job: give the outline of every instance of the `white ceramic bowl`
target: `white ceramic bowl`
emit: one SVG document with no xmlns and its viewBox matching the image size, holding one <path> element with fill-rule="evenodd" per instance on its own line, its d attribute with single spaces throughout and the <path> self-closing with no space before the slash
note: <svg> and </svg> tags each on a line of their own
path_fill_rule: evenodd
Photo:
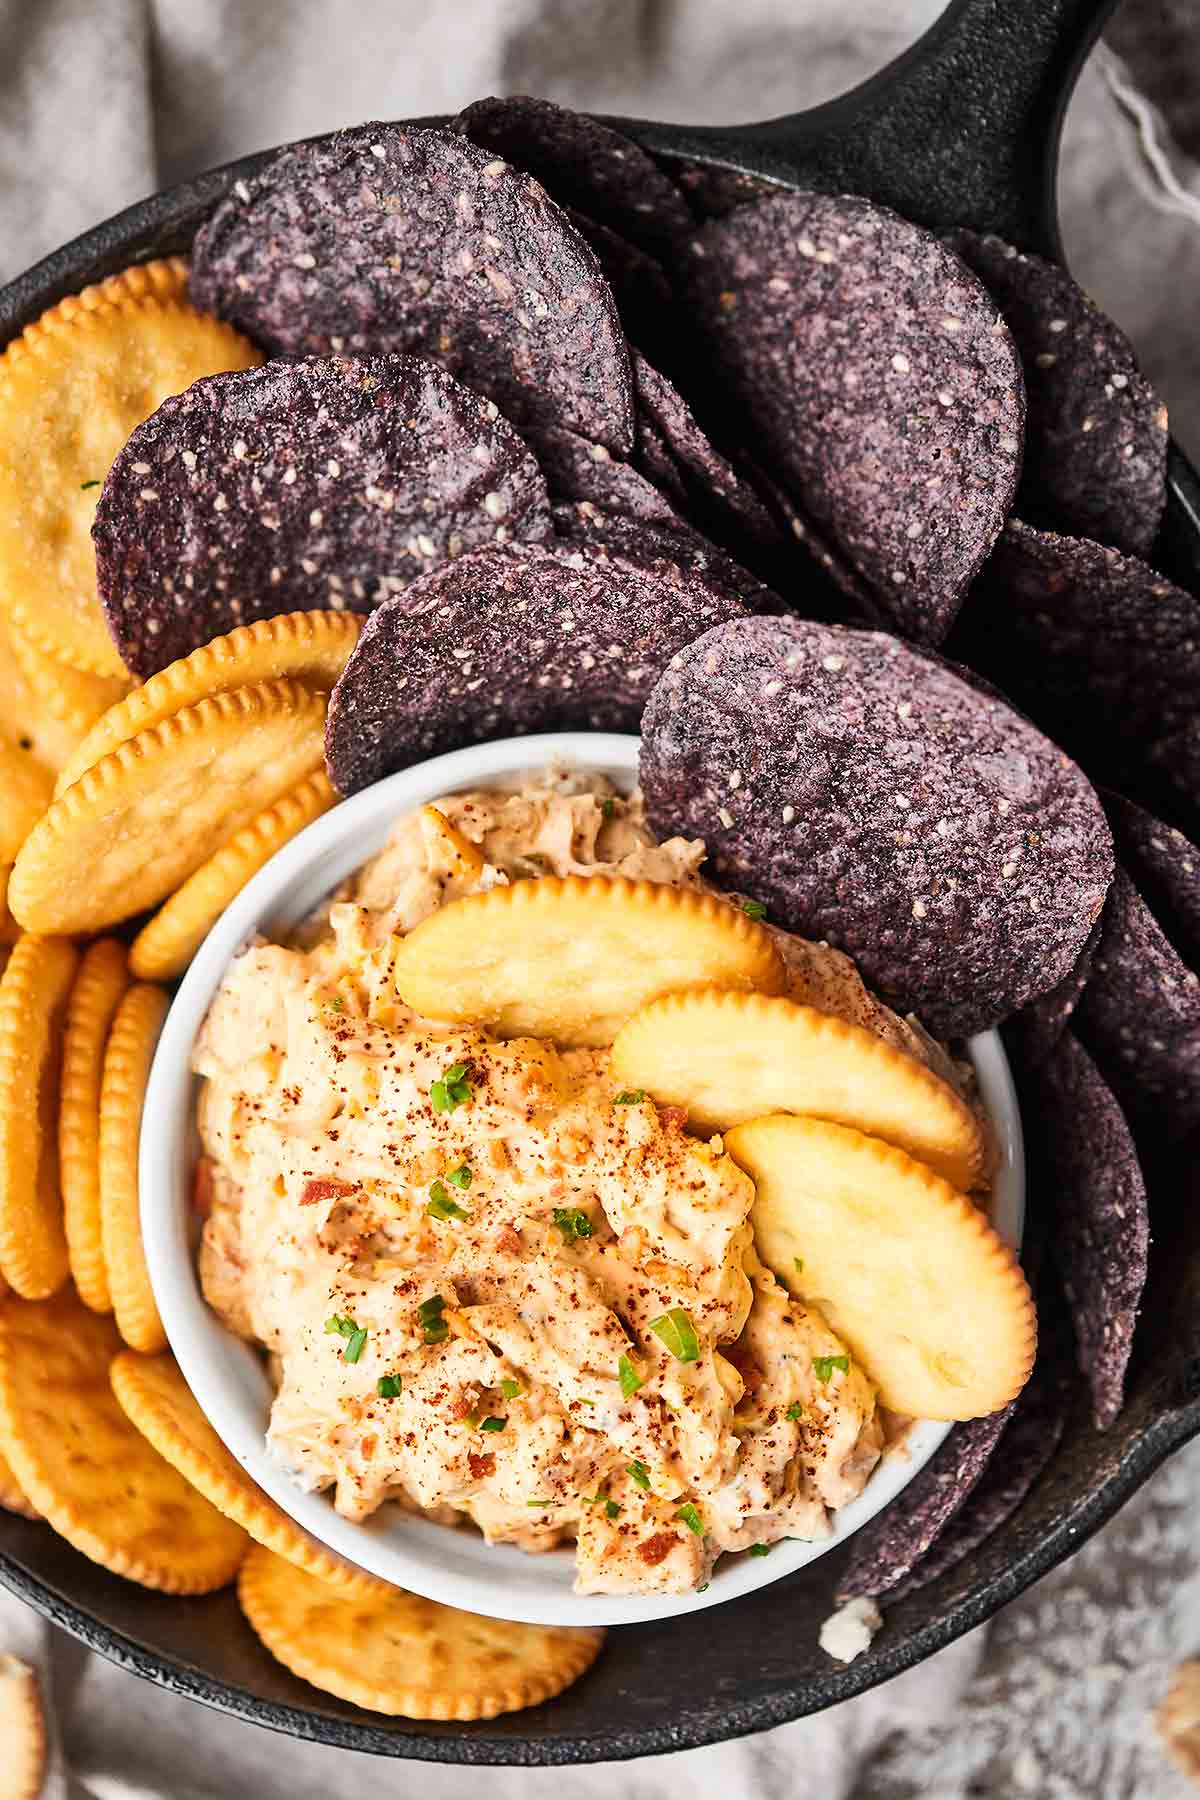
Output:
<svg viewBox="0 0 1200 1800">
<path fill-rule="evenodd" d="M 400 1586 L 458 1607 L 513 1620 L 576 1625 L 625 1624 L 699 1610 L 737 1597 L 799 1569 L 848 1536 L 895 1497 L 937 1449 L 949 1427 L 922 1421 L 909 1436 L 906 1453 L 887 1458 L 858 1499 L 835 1514 L 833 1536 L 816 1544 L 792 1540 L 775 1545 L 769 1557 L 730 1556 L 720 1559 L 706 1592 L 664 1597 L 581 1596 L 573 1593 L 574 1556 L 570 1548 L 534 1557 L 511 1547 L 489 1547 L 470 1529 L 451 1530 L 387 1506 L 363 1526 L 341 1519 L 325 1495 L 303 1493 L 267 1451 L 265 1435 L 271 1390 L 259 1357 L 224 1328 L 202 1299 L 195 1268 L 190 1186 L 197 1145 L 194 1121 L 195 1081 L 188 1068 L 195 1037 L 232 958 L 257 931 L 269 937 L 287 930 L 311 912 L 336 885 L 380 849 L 398 816 L 447 792 L 510 783 L 551 763 L 602 771 L 626 792 L 636 781 L 638 740 L 631 736 L 576 733 L 505 740 L 448 754 L 392 776 L 334 808 L 282 849 L 227 909 L 195 957 L 168 1014 L 152 1067 L 145 1108 L 140 1157 L 142 1231 L 153 1290 L 176 1360 L 216 1431 L 258 1484 L 315 1537 L 348 1558 Z M 1012 1080 L 999 1037 L 989 1032 L 969 1044 L 984 1101 L 998 1129 L 1003 1154 L 991 1209 L 996 1226 L 1011 1243 L 1019 1245 L 1023 1223 L 1024 1174 L 1020 1123 Z"/>
</svg>

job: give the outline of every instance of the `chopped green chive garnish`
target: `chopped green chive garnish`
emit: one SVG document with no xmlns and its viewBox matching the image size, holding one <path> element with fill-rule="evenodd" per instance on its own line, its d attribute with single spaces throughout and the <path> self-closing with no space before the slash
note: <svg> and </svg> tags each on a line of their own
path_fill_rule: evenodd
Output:
<svg viewBox="0 0 1200 1800">
<path fill-rule="evenodd" d="M 356 1363 L 360 1358 L 368 1336 L 368 1329 L 359 1327 L 351 1316 L 345 1315 L 334 1315 L 325 1321 L 325 1332 L 329 1334 L 336 1333 L 342 1336 L 346 1341 L 342 1354 L 343 1361 L 350 1364 Z"/>
<path fill-rule="evenodd" d="M 749 1547 L 748 1554 L 753 1557 L 762 1557 L 769 1554 L 772 1546 L 764 1544 L 757 1544 Z"/>
<path fill-rule="evenodd" d="M 803 1259 L 796 1257 L 794 1259 L 794 1268 L 797 1273 L 802 1273 L 804 1266 Z"/>
<path fill-rule="evenodd" d="M 614 1104 L 622 1106 L 641 1104 L 646 1099 L 645 1090 L 623 1090 L 614 1098 Z"/>
<path fill-rule="evenodd" d="M 472 1091 L 466 1078 L 467 1064 L 459 1062 L 448 1068 L 440 1078 L 434 1080 L 430 1089 L 430 1099 L 435 1112 L 452 1112 L 460 1105 L 468 1103 L 472 1097 Z"/>
<path fill-rule="evenodd" d="M 644 1385 L 643 1380 L 637 1373 L 629 1357 L 625 1355 L 620 1355 L 618 1363 L 618 1373 L 620 1385 L 623 1396 L 630 1397 Z"/>
<path fill-rule="evenodd" d="M 343 997 L 339 995 L 335 995 L 330 999 L 329 1004 L 330 1008 L 336 1012 L 340 1013 L 344 1011 L 344 1001 Z"/>
<path fill-rule="evenodd" d="M 503 1396 L 509 1399 L 517 1397 L 522 1391 L 521 1384 L 513 1378 L 507 1377 L 502 1379 L 500 1385 Z"/>
<path fill-rule="evenodd" d="M 443 1342 L 449 1334 L 449 1327 L 443 1316 L 446 1301 L 439 1293 L 424 1302 L 417 1309 L 418 1319 L 423 1328 L 426 1343 L 433 1344 Z"/>
<path fill-rule="evenodd" d="M 497 1416 L 491 1415 L 484 1418 L 481 1423 L 479 1429 L 488 1432 L 496 1432 L 503 1431 L 508 1424 L 507 1416 Z"/>
<path fill-rule="evenodd" d="M 611 1498 L 607 1498 L 604 1503 L 605 1515 L 609 1520 L 615 1520 L 620 1514 L 622 1510 L 621 1506 Z"/>
<path fill-rule="evenodd" d="M 616 799 L 610 796 L 603 800 L 601 809 L 604 818 L 607 819 L 613 817 L 616 811 Z"/>
<path fill-rule="evenodd" d="M 704 1536 L 704 1526 L 700 1515 L 694 1503 L 687 1502 L 676 1513 L 676 1518 L 685 1524 L 690 1531 L 699 1536 Z"/>
<path fill-rule="evenodd" d="M 553 1222 L 562 1234 L 564 1241 L 569 1244 L 578 1238 L 590 1238 L 593 1234 L 592 1222 L 586 1212 L 577 1208 L 566 1208 L 556 1207 L 553 1211 Z"/>
<path fill-rule="evenodd" d="M 751 899 L 740 902 L 741 908 L 746 915 L 753 920 L 760 921 L 765 917 L 767 909 L 764 904 L 756 900 Z"/>
<path fill-rule="evenodd" d="M 444 1184 L 439 1180 L 435 1180 L 429 1190 L 430 1198 L 426 1207 L 427 1215 L 441 1221 L 447 1221 L 455 1219 L 466 1219 L 471 1216 L 452 1199 Z"/>
<path fill-rule="evenodd" d="M 98 478 L 92 480 L 86 481 L 80 484 L 81 491 L 86 491 L 101 485 L 101 480 Z"/>
<path fill-rule="evenodd" d="M 382 1398 L 391 1398 L 398 1397 L 402 1390 L 402 1382 L 400 1376 L 388 1375 L 379 1378 L 377 1382 L 377 1394 Z"/>
<path fill-rule="evenodd" d="M 831 1380 L 834 1370 L 848 1373 L 849 1365 L 849 1358 L 848 1354 L 813 1357 L 813 1368 L 818 1380 L 825 1384 Z"/>
<path fill-rule="evenodd" d="M 541 1509 L 549 1507 L 553 1502 L 546 1499 L 531 1499 L 526 1502 L 526 1506 L 530 1508 Z"/>
<path fill-rule="evenodd" d="M 649 1322 L 649 1327 L 663 1342 L 672 1355 L 681 1362 L 693 1362 L 699 1359 L 700 1347 L 695 1329 L 688 1313 L 683 1308 L 675 1307 Z"/>
<path fill-rule="evenodd" d="M 797 1422 L 802 1418 L 804 1409 L 803 1404 L 799 1401 L 795 1401 L 786 1409 L 785 1418 L 790 1421 Z"/>
<path fill-rule="evenodd" d="M 465 1190 L 470 1187 L 472 1179 L 472 1170 L 468 1164 L 464 1163 L 447 1173 L 447 1179 L 450 1183 L 461 1190 Z"/>
<path fill-rule="evenodd" d="M 648 1491 L 651 1485 L 649 1472 L 645 1464 L 636 1458 L 627 1466 L 625 1471 L 638 1487 Z"/>
<path fill-rule="evenodd" d="M 701 1594 L 708 1590 L 710 1583 L 706 1581 L 694 1590 L 696 1594 Z"/>
</svg>

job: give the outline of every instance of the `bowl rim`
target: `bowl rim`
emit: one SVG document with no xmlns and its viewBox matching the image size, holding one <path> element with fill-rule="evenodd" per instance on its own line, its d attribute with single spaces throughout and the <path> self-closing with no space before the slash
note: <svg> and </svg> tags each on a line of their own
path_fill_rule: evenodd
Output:
<svg viewBox="0 0 1200 1800">
<path fill-rule="evenodd" d="M 570 1590 L 574 1553 L 566 1549 L 537 1557 L 386 1508 L 362 1525 L 337 1515 L 327 1494 L 304 1493 L 266 1447 L 264 1414 L 270 1391 L 260 1358 L 222 1325 L 200 1293 L 188 1203 L 196 1146 L 194 1110 L 198 1081 L 189 1068 L 197 1031 L 233 959 L 259 931 L 268 936 L 299 921 L 371 855 L 403 814 L 448 792 L 515 782 L 556 766 L 585 773 L 602 772 L 627 789 L 636 781 L 640 739 L 624 734 L 565 732 L 504 739 L 461 749 L 411 766 L 342 801 L 278 851 L 217 920 L 180 983 L 159 1038 L 147 1086 L 140 1142 L 140 1205 L 143 1242 L 151 1284 L 172 1352 L 202 1410 L 231 1453 L 284 1511 L 327 1546 L 385 1579 L 448 1605 L 509 1620 L 572 1626 L 624 1625 L 666 1619 L 726 1603 L 795 1573 L 834 1549 L 897 1497 L 936 1452 L 952 1428 L 948 1423 L 918 1420 L 902 1449 L 885 1458 L 856 1499 L 834 1515 L 832 1535 L 819 1541 L 783 1540 L 768 1558 L 721 1557 L 705 1592 L 643 1596 L 579 1595 Z M 991 1209 L 1002 1235 L 1019 1248 L 1024 1218 L 1024 1158 L 1017 1095 L 998 1033 L 973 1038 L 967 1048 L 1001 1147 Z"/>
</svg>

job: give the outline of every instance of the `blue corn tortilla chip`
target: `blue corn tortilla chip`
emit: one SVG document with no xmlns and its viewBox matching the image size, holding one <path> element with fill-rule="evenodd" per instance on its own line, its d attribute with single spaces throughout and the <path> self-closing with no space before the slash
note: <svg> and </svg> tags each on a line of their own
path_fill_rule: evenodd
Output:
<svg viewBox="0 0 1200 1800">
<path fill-rule="evenodd" d="M 1200 836 L 1200 718 L 1192 718 L 1175 730 L 1157 739 L 1146 752 L 1142 774 L 1144 783 L 1153 790 L 1153 803 L 1192 836 Z"/>
<path fill-rule="evenodd" d="M 1146 810 L 1117 793 L 1101 793 L 1119 857 L 1183 962 L 1200 971 L 1200 848 L 1175 827 L 1163 823 Z"/>
<path fill-rule="evenodd" d="M 736 551 L 741 546 L 775 549 L 781 544 L 780 528 L 756 491 L 707 438 L 679 391 L 636 349 L 631 352 L 639 426 L 643 419 L 650 421 L 679 472 L 696 523 Z"/>
<path fill-rule="evenodd" d="M 1022 1055 L 1031 1062 L 1039 1062 L 1049 1055 L 1065 1030 L 1079 1003 L 1090 975 L 1102 932 L 1102 915 L 1094 924 L 1072 968 L 1052 989 L 1028 1002 L 1011 1020 L 1008 1028 L 1020 1046 Z"/>
<path fill-rule="evenodd" d="M 982 1478 L 991 1456 L 1014 1412 L 1015 1401 L 1001 1411 L 955 1426 L 935 1455 L 891 1504 L 857 1532 L 851 1541 L 849 1562 L 836 1592 L 838 1604 L 857 1597 L 877 1597 L 895 1588 L 919 1562 Z"/>
<path fill-rule="evenodd" d="M 404 355 L 271 361 L 259 368 L 205 377 L 165 403 L 135 431 L 116 458 L 102 489 L 94 524 L 99 592 L 112 636 L 128 668 L 141 679 L 239 624 L 297 609 L 347 609 L 362 613 L 440 562 L 489 543 L 548 537 L 553 529 L 545 483 L 531 453 L 491 402 L 465 389 L 434 362 Z"/>
<path fill-rule="evenodd" d="M 1103 313 L 1063 269 L 1036 256 L 1021 253 L 998 238 L 961 230 L 948 233 L 946 240 L 984 282 L 1002 311 L 1023 360 L 1028 405 L 1024 462 L 1018 508 L 1031 522 L 1145 556 L 1153 544 L 1166 503 L 1167 409 L 1137 366 L 1131 343 L 1116 323 Z"/>
<path fill-rule="evenodd" d="M 1037 530 L 1016 519 L 1009 520 L 946 648 L 990 677 L 1096 776 L 1120 787 L 1146 759 L 1146 743 L 1179 729 L 1194 715 L 1200 686 L 1200 602 L 1137 559 L 1090 541 Z"/>
<path fill-rule="evenodd" d="M 640 145 L 605 124 L 544 99 L 522 96 L 482 98 L 461 111 L 453 126 L 477 144 L 534 175 L 562 206 L 576 207 L 640 247 L 655 254 L 674 253 L 693 228 L 693 216 L 681 192 Z"/>
<path fill-rule="evenodd" d="M 755 618 L 717 627 L 675 655 L 649 699 L 642 726 L 641 780 L 653 829 L 704 837 L 717 878 L 762 899 L 780 926 L 842 948 L 872 986 L 940 1036 L 960 1036 L 988 1029 L 1063 979 L 1073 967 L 1104 901 L 1112 868 L 1111 836 L 1099 801 L 1079 768 L 1000 698 L 971 685 L 945 662 L 887 635 L 791 618 Z"/>
<path fill-rule="evenodd" d="M 933 235 L 865 199 L 789 193 L 736 210 L 698 233 L 686 273 L 686 297 L 757 457 L 905 634 L 934 645 L 942 641 L 1011 508 L 1020 468 L 1025 407 L 1023 379 L 1016 348 L 983 284 Z"/>
<path fill-rule="evenodd" d="M 567 215 L 593 251 L 612 290 L 624 331 L 630 342 L 639 345 L 657 358 L 670 359 L 678 348 L 678 325 L 671 286 L 660 261 L 600 222 L 570 208 Z"/>
<path fill-rule="evenodd" d="M 1100 939 L 1076 1013 L 1075 1028 L 1099 1064 L 1121 1104 L 1136 1126 L 1144 1123 L 1161 1135 L 1180 1140 L 1200 1125 L 1200 977 L 1181 958 L 1128 875 L 1118 866 L 1103 910 Z"/>
<path fill-rule="evenodd" d="M 975 1551 L 1016 1512 L 1049 1465 L 1061 1439 L 1070 1402 L 1072 1384 L 1069 1365 L 1060 1356 L 1046 1357 L 1039 1347 L 1039 1360 L 974 1487 L 905 1576 L 888 1590 L 893 1602 L 941 1577 Z"/>
<path fill-rule="evenodd" d="M 601 547 L 584 542 L 552 548 L 518 545 L 468 555 L 413 584 L 373 613 L 330 699 L 325 754 L 331 778 L 341 793 L 353 793 L 399 768 L 465 744 L 548 729 L 636 731 L 647 694 L 673 651 L 715 623 L 745 612 L 735 594 L 710 586 L 694 568 L 608 556 Z"/>
<path fill-rule="evenodd" d="M 1033 1132 L 1035 1153 L 1045 1161 L 1056 1203 L 1051 1230 L 1051 1247 L 1074 1324 L 1079 1367 L 1089 1383 L 1096 1426 L 1104 1430 L 1117 1418 L 1123 1402 L 1126 1376 L 1147 1270 L 1150 1237 L 1146 1187 L 1132 1135 L 1119 1103 L 1073 1029 L 1066 1030 L 1052 1054 L 1039 1068 L 1027 1072 L 1026 1093 L 1036 1110 L 1025 1109 L 1027 1122 L 1041 1127 Z"/>
<path fill-rule="evenodd" d="M 537 453 L 553 502 L 590 505 L 603 512 L 657 522 L 670 528 L 683 525 L 664 493 L 631 464 L 613 457 L 603 445 L 591 443 L 572 432 L 558 430 L 541 434 Z"/>
<path fill-rule="evenodd" d="M 283 150 L 251 182 L 237 182 L 194 241 L 190 281 L 193 303 L 228 320 L 274 355 L 410 351 L 432 356 L 477 391 L 490 397 L 521 430 L 534 437 L 541 426 L 565 426 L 626 455 L 633 443 L 632 384 L 624 336 L 611 291 L 590 248 L 536 181 L 453 132 L 375 122 Z"/>
<path fill-rule="evenodd" d="M 783 604 L 773 590 L 734 560 L 681 517 L 670 522 L 616 513 L 586 502 L 553 506 L 555 532 L 564 545 L 586 545 L 589 555 L 621 565 L 652 566 L 665 581 L 681 585 L 693 574 L 710 587 L 738 598 L 745 610 L 763 614 L 780 613 Z"/>
</svg>

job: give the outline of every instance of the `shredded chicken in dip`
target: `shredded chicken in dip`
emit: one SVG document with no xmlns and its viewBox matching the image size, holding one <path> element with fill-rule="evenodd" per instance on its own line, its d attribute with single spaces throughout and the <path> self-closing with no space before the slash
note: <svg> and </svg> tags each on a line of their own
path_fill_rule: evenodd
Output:
<svg viewBox="0 0 1200 1800">
<path fill-rule="evenodd" d="M 400 820 L 385 848 L 292 944 L 257 943 L 234 962 L 198 1039 L 202 1283 L 207 1299 L 230 1328 L 269 1351 L 279 1379 L 268 1435 L 274 1451 L 308 1489 L 332 1489 L 338 1512 L 359 1521 L 388 1501 L 537 1552 L 574 1540 L 580 1592 L 675 1593 L 703 1584 L 720 1553 L 827 1535 L 831 1512 L 860 1493 L 884 1446 L 884 1422 L 871 1384 L 817 1310 L 793 1300 L 756 1258 L 748 1219 L 753 1186 L 714 1140 L 692 1138 L 679 1111 L 613 1088 L 606 1051 L 566 1050 L 533 1038 L 510 1041 L 414 1016 L 397 999 L 389 976 L 392 939 L 456 897 L 538 874 L 611 874 L 698 885 L 702 841 L 654 842 L 637 799 L 621 800 L 603 779 L 557 773 L 518 792 L 460 793 Z M 941 1047 L 871 997 L 844 955 L 779 933 L 794 998 L 855 1020 L 957 1079 Z"/>
</svg>

